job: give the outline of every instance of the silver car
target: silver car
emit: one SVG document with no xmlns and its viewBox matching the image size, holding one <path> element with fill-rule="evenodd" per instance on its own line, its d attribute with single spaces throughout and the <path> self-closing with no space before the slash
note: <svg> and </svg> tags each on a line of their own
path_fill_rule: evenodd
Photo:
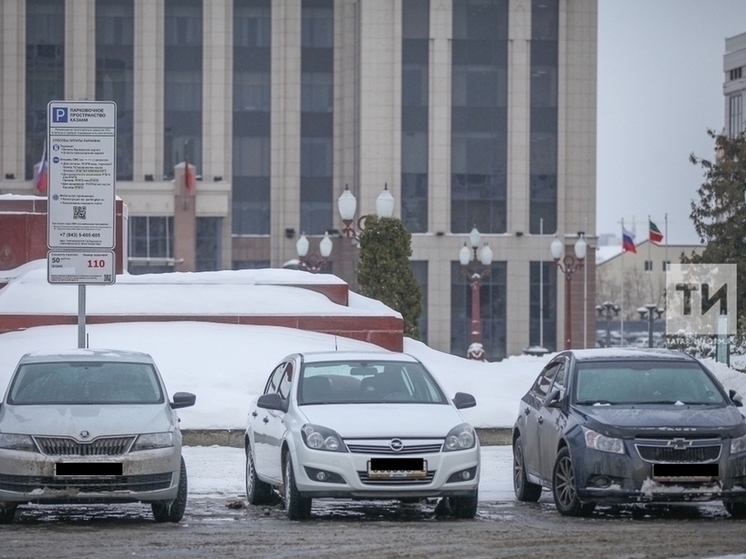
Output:
<svg viewBox="0 0 746 559">
<path fill-rule="evenodd" d="M 150 503 L 157 522 L 179 522 L 184 514 L 187 497 L 187 473 L 181 450 L 182 439 L 175 409 L 195 405 L 195 394 L 177 392 L 170 403 L 160 374 L 151 356 L 144 353 L 116 350 L 74 349 L 69 351 L 28 353 L 21 358 L 13 374 L 0 408 L 0 523 L 12 523 L 18 505 L 25 503 L 107 503 L 139 502 Z"/>
<path fill-rule="evenodd" d="M 450 400 L 423 364 L 410 355 L 391 352 L 317 352 L 289 355 L 270 374 L 263 394 L 250 405 L 245 441 L 246 459 L 246 495 L 250 504 L 259 505 L 271 502 L 273 487 L 277 488 L 284 499 L 286 513 L 290 519 L 304 519 L 310 517 L 313 498 L 327 498 L 407 500 L 439 497 L 445 499 L 455 517 L 472 519 L 477 511 L 480 458 L 479 442 L 474 429 L 458 410 L 476 405 L 473 396 L 459 392 Z"/>
</svg>

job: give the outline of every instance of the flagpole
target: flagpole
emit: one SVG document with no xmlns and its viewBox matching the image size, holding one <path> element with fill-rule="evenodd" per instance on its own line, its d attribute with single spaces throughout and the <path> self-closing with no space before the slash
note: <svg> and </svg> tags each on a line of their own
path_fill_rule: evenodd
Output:
<svg viewBox="0 0 746 559">
<path fill-rule="evenodd" d="M 651 248 L 652 242 L 650 236 L 651 224 L 651 218 L 648 214 L 649 227 L 648 236 L 648 258 L 650 269 L 648 270 L 649 276 L 649 302 L 652 302 L 653 298 L 653 268 L 651 252 Z"/>
<path fill-rule="evenodd" d="M 543 339 L 543 269 L 543 250 L 538 251 L 540 255 L 539 266 L 540 264 L 539 273 L 540 284 L 539 299 L 539 333 L 540 337 L 539 342 L 539 347 L 544 348 Z M 540 218 L 540 233 L 541 243 L 543 243 L 543 218 Z"/>
<path fill-rule="evenodd" d="M 624 244 L 624 220 L 622 217 L 621 221 L 622 227 L 622 238 L 621 265 L 621 308 L 620 331 L 621 337 L 620 342 L 623 347 L 624 343 L 624 257 L 625 253 Z"/>
</svg>

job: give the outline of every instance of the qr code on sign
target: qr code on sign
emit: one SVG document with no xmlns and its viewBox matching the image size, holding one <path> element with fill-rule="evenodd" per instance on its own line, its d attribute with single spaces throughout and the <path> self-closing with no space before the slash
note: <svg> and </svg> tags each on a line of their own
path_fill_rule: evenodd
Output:
<svg viewBox="0 0 746 559">
<path fill-rule="evenodd" d="M 73 206 L 73 219 L 87 220 L 86 219 L 86 210 L 87 206 Z"/>
</svg>

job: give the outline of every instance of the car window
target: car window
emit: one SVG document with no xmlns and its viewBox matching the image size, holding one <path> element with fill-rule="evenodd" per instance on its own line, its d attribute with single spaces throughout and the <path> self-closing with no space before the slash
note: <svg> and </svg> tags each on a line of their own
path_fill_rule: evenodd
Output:
<svg viewBox="0 0 746 559">
<path fill-rule="evenodd" d="M 646 404 L 656 403 L 669 404 L 724 404 L 725 400 L 721 392 L 710 377 L 698 363 L 686 362 L 673 362 L 616 360 L 618 361 L 578 363 L 574 390 L 576 403 L 583 405 Z"/>
<path fill-rule="evenodd" d="M 542 400 L 547 395 L 553 379 L 561 363 L 554 363 L 547 366 L 543 372 L 539 376 L 536 380 L 532 388 L 532 392 Z"/>
<path fill-rule="evenodd" d="M 560 364 L 560 366 L 558 367 L 554 376 L 554 380 L 550 390 L 555 390 L 556 388 L 559 392 L 559 398 L 562 399 L 565 393 L 565 385 L 566 369 L 564 364 Z"/>
<path fill-rule="evenodd" d="M 299 401 L 300 405 L 309 404 L 332 403 L 344 404 L 370 402 L 411 403 L 428 403 L 447 404 L 447 399 L 435 380 L 421 364 L 406 362 L 372 362 L 349 361 L 339 362 L 307 363 L 303 365 L 299 388 Z"/>
<path fill-rule="evenodd" d="M 283 399 L 287 399 L 290 393 L 291 384 L 292 380 L 293 366 L 292 362 L 288 362 L 285 367 L 282 375 L 280 381 L 277 391 Z"/>
<path fill-rule="evenodd" d="M 274 369 L 269 378 L 265 387 L 264 394 L 274 393 L 278 391 L 278 388 L 285 369 L 285 363 L 282 363 Z"/>
<path fill-rule="evenodd" d="M 152 404 L 161 403 L 165 401 L 157 375 L 152 365 L 144 363 L 69 362 L 22 364 L 12 379 L 9 393 L 8 402 L 15 405 L 96 404 Z"/>
</svg>

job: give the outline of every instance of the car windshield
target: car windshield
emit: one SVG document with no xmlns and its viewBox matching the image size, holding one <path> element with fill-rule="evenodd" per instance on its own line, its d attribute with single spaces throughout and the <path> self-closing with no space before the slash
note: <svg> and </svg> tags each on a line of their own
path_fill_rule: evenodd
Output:
<svg viewBox="0 0 746 559">
<path fill-rule="evenodd" d="M 578 363 L 574 389 L 576 405 L 650 404 L 676 404 L 680 405 L 695 404 L 721 405 L 725 401 L 720 391 L 709 376 L 697 363 L 675 362 L 618 360 L 618 361 Z"/>
<path fill-rule="evenodd" d="M 8 397 L 8 404 L 23 405 L 148 404 L 163 403 L 163 394 L 153 366 L 146 363 L 76 362 L 51 362 L 27 364 L 20 366 L 13 378 Z"/>
<path fill-rule="evenodd" d="M 371 361 L 359 362 L 338 362 L 308 363 L 304 365 L 301 376 L 298 396 L 300 404 L 337 404 L 389 402 L 396 403 L 423 403 L 446 404 L 447 399 L 427 370 L 420 363 L 404 362 L 375 362 Z"/>
</svg>

